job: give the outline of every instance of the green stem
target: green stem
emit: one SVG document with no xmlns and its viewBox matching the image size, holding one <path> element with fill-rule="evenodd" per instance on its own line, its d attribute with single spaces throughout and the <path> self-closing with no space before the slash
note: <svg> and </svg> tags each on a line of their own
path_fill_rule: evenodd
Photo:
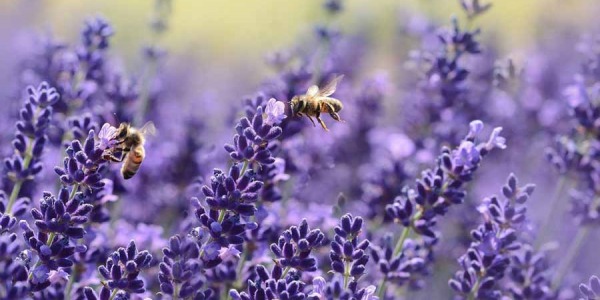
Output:
<svg viewBox="0 0 600 300">
<path fill-rule="evenodd" d="M 6 210 L 7 215 L 12 215 L 12 208 L 19 194 L 22 187 L 24 181 L 22 180 L 18 180 L 13 187 Z"/>
<path fill-rule="evenodd" d="M 78 190 L 79 186 L 79 184 L 77 183 L 73 185 L 72 190 L 69 196 L 69 200 L 75 199 L 74 198 Z"/>
<path fill-rule="evenodd" d="M 245 173 L 249 165 L 249 161 L 248 160 L 244 160 L 244 163 L 240 172 L 240 177 L 242 177 Z"/>
<path fill-rule="evenodd" d="M 179 296 L 180 289 L 180 285 L 177 283 L 175 283 L 174 286 L 173 299 L 177 299 Z"/>
<path fill-rule="evenodd" d="M 546 239 L 548 235 L 550 227 L 551 219 L 552 221 L 558 207 L 559 199 L 562 198 L 565 189 L 568 181 L 566 176 L 561 176 L 555 189 L 553 196 L 548 204 L 546 204 L 550 206 L 548 213 L 544 217 L 540 225 L 540 232 L 537 237 L 535 242 L 536 248 L 539 248 Z"/>
<path fill-rule="evenodd" d="M 158 66 L 156 61 L 152 60 L 149 64 L 148 69 L 143 77 L 142 87 L 139 99 L 140 100 L 139 105 L 135 119 L 135 123 L 141 124 L 142 120 L 144 116 L 148 111 L 150 100 L 150 89 L 152 77 L 157 73 Z"/>
<path fill-rule="evenodd" d="M 579 228 L 574 241 L 570 245 L 568 249 L 565 258 L 561 262 L 553 278 L 551 287 L 555 290 L 558 289 L 563 280 L 567 273 L 570 269 L 574 260 L 579 252 L 586 238 L 590 231 L 590 228 L 587 226 L 583 226 Z"/>
<path fill-rule="evenodd" d="M 577 256 L 587 237 L 590 232 L 590 228 L 583 223 L 578 229 L 577 233 L 574 240 L 570 245 L 568 249 L 565 257 L 562 261 L 558 268 L 552 281 L 551 287 L 556 290 L 558 289 L 564 278 L 569 270 L 570 270 L 575 258 Z M 596 196 L 590 205 L 589 211 L 596 211 L 600 205 L 600 195 L 596 194 Z"/>
<path fill-rule="evenodd" d="M 404 244 L 408 236 L 409 236 L 411 227 L 407 225 L 403 230 L 399 239 L 395 247 L 393 256 L 395 257 L 396 256 L 401 253 Z M 385 295 L 386 291 L 386 278 L 384 278 L 380 284 L 378 288 L 379 289 L 378 294 L 380 299 L 383 299 Z"/>
<path fill-rule="evenodd" d="M 475 284 L 471 290 L 471 292 L 469 294 L 467 299 L 469 300 L 473 300 L 476 299 L 476 295 L 478 294 L 479 284 L 480 286 L 480 281 L 479 277 L 478 277 L 475 283 Z"/>
<path fill-rule="evenodd" d="M 19 194 L 23 184 L 25 180 L 21 179 L 18 179 L 13 187 L 6 210 L 6 214 L 12 215 L 12 208 Z M 34 140 L 32 138 L 28 138 L 28 145 L 24 154 L 23 169 L 27 169 L 31 163 L 32 159 L 33 144 Z"/>
<path fill-rule="evenodd" d="M 221 210 L 220 210 L 218 218 L 218 222 L 221 223 L 223 222 L 226 212 L 226 211 L 227 210 L 223 209 Z"/>
<path fill-rule="evenodd" d="M 65 299 L 69 300 L 71 299 L 71 295 L 72 287 L 76 277 L 78 276 L 78 268 L 74 266 L 72 274 L 70 275 L 69 280 L 66 287 L 65 292 Z"/>
<path fill-rule="evenodd" d="M 226 212 L 226 210 L 224 209 L 220 209 L 222 210 L 219 210 L 218 222 L 221 223 L 224 219 Z M 202 246 L 202 248 L 199 256 L 200 256 L 201 258 L 205 251 L 204 250 L 207 245 L 213 240 L 211 236 Z"/>
<path fill-rule="evenodd" d="M 387 277 L 384 277 L 380 284 L 379 283 L 378 290 L 378 298 L 380 299 L 384 299 L 385 295 L 385 291 L 386 287 Z"/>
<path fill-rule="evenodd" d="M 394 252 L 394 256 L 396 256 L 401 253 L 404 243 L 408 236 L 410 232 L 411 227 L 409 226 L 404 228 L 398 241 L 395 247 Z"/>
<path fill-rule="evenodd" d="M 345 262 L 344 275 L 344 289 L 348 288 L 349 279 L 350 275 L 350 270 L 349 262 Z"/>
<path fill-rule="evenodd" d="M 226 283 L 224 288 L 222 290 L 220 297 L 220 299 L 229 299 L 229 293 L 228 293 L 230 289 L 229 283 Z"/>
<path fill-rule="evenodd" d="M 240 259 L 240 263 L 238 265 L 237 272 L 238 276 L 242 273 L 244 264 L 244 262 L 246 259 L 248 255 L 247 251 L 247 247 L 244 247 L 241 258 Z"/>
<path fill-rule="evenodd" d="M 118 289 L 115 289 L 111 294 L 109 300 L 113 300 L 116 295 L 118 291 Z"/>
<path fill-rule="evenodd" d="M 51 232 L 49 236 L 48 240 L 46 244 L 47 246 L 51 246 L 56 236 L 57 235 L 53 232 Z M 33 270 L 39 266 L 41 265 L 42 261 L 40 260 L 39 259 L 31 270 L 31 273 L 30 273 L 28 278 L 29 280 L 32 279 L 33 274 Z"/>
<path fill-rule="evenodd" d="M 402 252 L 403 248 L 403 246 L 410 233 L 412 221 L 416 220 L 416 219 L 420 218 L 421 214 L 423 214 L 419 210 L 411 219 L 411 224 L 409 224 L 409 226 L 404 227 L 394 249 L 393 255 L 394 257 L 398 255 Z M 380 284 L 379 289 L 378 293 L 381 300 L 385 294 L 386 290 L 386 278 L 384 278 Z"/>
<path fill-rule="evenodd" d="M 236 273 L 238 277 L 238 281 L 236 281 L 235 286 L 241 288 L 243 285 L 242 273 L 243 271 L 244 263 L 248 257 L 248 247 L 246 246 L 247 247 L 243 247 L 243 251 L 239 261 Z"/>
<path fill-rule="evenodd" d="M 50 247 L 52 244 L 56 236 L 56 234 L 55 232 L 51 232 L 49 235 L 46 245 Z M 74 184 L 72 190 L 70 194 L 69 201 L 73 199 L 79 187 L 79 184 Z M 37 262 L 31 270 L 33 270 L 32 271 L 42 263 L 41 260 L 38 260 Z M 31 272 L 28 278 L 31 279 L 33 275 L 33 272 Z"/>
<path fill-rule="evenodd" d="M 282 274 L 281 278 L 285 278 L 285 277 L 291 268 L 289 266 L 285 268 Z"/>
<path fill-rule="evenodd" d="M 57 235 L 53 232 L 51 232 L 48 238 L 47 245 L 50 246 L 51 246 L 56 236 Z"/>
</svg>

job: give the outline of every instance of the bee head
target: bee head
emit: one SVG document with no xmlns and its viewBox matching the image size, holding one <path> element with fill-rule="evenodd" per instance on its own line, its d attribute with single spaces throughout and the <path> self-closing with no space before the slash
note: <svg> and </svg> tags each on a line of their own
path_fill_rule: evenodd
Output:
<svg viewBox="0 0 600 300">
<path fill-rule="evenodd" d="M 128 134 L 129 125 L 126 123 L 121 123 L 118 129 L 117 139 L 121 140 L 125 138 Z"/>
<path fill-rule="evenodd" d="M 294 96 L 290 102 L 290 104 L 292 116 L 301 111 L 302 109 L 302 102 L 299 96 Z"/>
</svg>

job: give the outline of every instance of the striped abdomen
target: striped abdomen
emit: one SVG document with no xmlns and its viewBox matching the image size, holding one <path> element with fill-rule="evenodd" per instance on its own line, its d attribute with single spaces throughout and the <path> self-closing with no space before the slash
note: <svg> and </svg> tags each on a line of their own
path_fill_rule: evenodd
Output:
<svg viewBox="0 0 600 300">
<path fill-rule="evenodd" d="M 129 179 L 134 176 L 137 172 L 145 156 L 145 150 L 143 146 L 139 146 L 134 148 L 128 153 L 124 163 L 121 170 L 124 179 Z"/>
<path fill-rule="evenodd" d="M 328 113 L 332 112 L 329 110 L 329 106 L 333 108 L 333 112 L 338 112 L 343 109 L 343 105 L 342 105 L 341 101 L 340 101 L 336 99 L 327 97 L 322 101 L 321 108 L 321 112 Z"/>
</svg>

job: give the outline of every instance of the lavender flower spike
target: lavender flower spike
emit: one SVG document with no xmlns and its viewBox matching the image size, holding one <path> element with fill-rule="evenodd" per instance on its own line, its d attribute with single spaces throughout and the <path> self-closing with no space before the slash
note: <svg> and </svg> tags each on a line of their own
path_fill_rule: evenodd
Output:
<svg viewBox="0 0 600 300">
<path fill-rule="evenodd" d="M 138 277 L 141 271 L 150 267 L 152 260 L 152 255 L 147 251 L 138 251 L 135 241 L 131 241 L 126 248 L 120 248 L 110 255 L 105 265 L 98 267 L 98 271 L 106 281 L 101 290 L 100 295 L 100 299 L 105 299 L 103 295 L 111 295 L 111 299 L 120 295 L 119 300 L 123 297 L 129 298 L 130 294 L 139 294 L 145 292 L 145 284 L 143 280 Z M 85 295 L 88 300 L 98 299 L 93 290 L 86 289 Z"/>
<path fill-rule="evenodd" d="M 13 206 L 17 204 L 16 211 L 23 212 L 22 207 L 26 206 L 28 200 L 23 198 L 17 200 L 24 182 L 34 179 L 36 175 L 42 171 L 42 166 L 41 157 L 48 139 L 47 133 L 52 117 L 52 105 L 58 101 L 59 95 L 55 88 L 50 87 L 48 83 L 43 82 L 36 88 L 30 85 L 27 89 L 28 97 L 23 107 L 20 111 L 20 117 L 16 125 L 17 130 L 12 144 L 15 150 L 15 154 L 11 157 L 4 160 L 6 175 L 14 184 L 12 190 L 9 200 L 6 206 L 5 212 L 8 216 L 13 214 Z"/>
</svg>

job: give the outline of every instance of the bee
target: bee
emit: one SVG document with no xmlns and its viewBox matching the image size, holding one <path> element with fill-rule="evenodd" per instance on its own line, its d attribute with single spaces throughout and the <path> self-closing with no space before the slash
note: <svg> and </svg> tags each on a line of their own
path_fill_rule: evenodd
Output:
<svg viewBox="0 0 600 300">
<path fill-rule="evenodd" d="M 340 100 L 330 97 L 335 91 L 337 85 L 343 77 L 343 74 L 334 78 L 321 89 L 316 85 L 309 87 L 305 95 L 294 96 L 291 101 L 291 110 L 293 116 L 301 116 L 306 115 L 316 128 L 314 120 L 310 117 L 314 116 L 323 128 L 324 130 L 329 131 L 326 125 L 320 117 L 321 113 L 328 113 L 335 121 L 343 122 L 338 114 L 338 112 L 344 108 Z"/>
<path fill-rule="evenodd" d="M 145 136 L 149 135 L 153 135 L 157 132 L 153 122 L 147 122 L 144 126 L 138 129 L 127 123 L 121 123 L 115 133 L 113 138 L 117 141 L 114 147 L 105 152 L 104 158 L 115 162 L 123 162 L 121 172 L 124 179 L 129 179 L 135 175 L 139 169 L 145 157 L 145 150 L 144 146 L 145 140 Z M 113 153 L 117 152 L 121 153 L 120 157 L 116 157 Z"/>
</svg>

